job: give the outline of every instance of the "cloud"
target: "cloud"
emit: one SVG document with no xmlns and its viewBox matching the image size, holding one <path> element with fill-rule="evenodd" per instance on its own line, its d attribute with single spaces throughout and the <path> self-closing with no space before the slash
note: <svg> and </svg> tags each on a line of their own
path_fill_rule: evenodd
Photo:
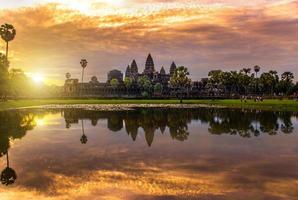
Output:
<svg viewBox="0 0 298 200">
<path fill-rule="evenodd" d="M 72 73 L 74 77 L 79 77 L 80 70 L 79 61 L 82 57 L 88 58 L 89 64 L 86 76 L 97 75 L 102 81 L 106 80 L 105 74 L 113 68 L 123 69 L 136 57 L 140 69 L 143 70 L 145 57 L 149 51 L 154 55 L 157 70 L 163 65 L 168 69 L 172 60 L 176 60 L 178 64 L 189 67 L 194 80 L 206 76 L 208 70 L 219 67 L 225 69 L 239 69 L 245 66 L 261 65 L 264 71 L 275 67 L 278 71 L 291 70 L 297 73 L 296 65 L 298 61 L 297 55 L 298 51 L 298 43 L 297 39 L 298 25 L 297 15 L 298 1 L 275 4 L 263 4 L 259 6 L 201 6 L 191 6 L 180 4 L 174 7 L 162 6 L 149 12 L 141 11 L 124 12 L 108 13 L 91 15 L 61 6 L 61 4 L 53 3 L 31 7 L 6 10 L 0 13 L 1 23 L 7 22 L 14 24 L 17 30 L 17 38 L 11 43 L 12 67 L 20 67 L 28 71 L 42 71 L 50 78 L 62 81 L 66 72 Z M 106 4 L 97 4 L 97 9 L 106 9 Z M 0 47 L 4 47 L 3 42 Z"/>
</svg>

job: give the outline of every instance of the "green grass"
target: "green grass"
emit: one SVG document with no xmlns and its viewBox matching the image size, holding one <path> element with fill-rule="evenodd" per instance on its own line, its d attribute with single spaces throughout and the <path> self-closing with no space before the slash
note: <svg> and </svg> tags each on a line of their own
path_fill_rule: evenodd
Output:
<svg viewBox="0 0 298 200">
<path fill-rule="evenodd" d="M 0 102 L 0 110 L 1 110 L 26 107 L 35 106 L 47 105 L 52 104 L 179 104 L 179 100 L 147 100 L 119 99 L 109 100 L 87 99 L 71 99 L 67 100 L 57 99 L 44 99 L 42 100 L 10 100 L 6 102 Z M 263 110 L 281 110 L 298 111 L 298 101 L 292 100 L 265 100 L 262 102 L 255 102 L 252 100 L 250 100 L 245 103 L 238 100 L 226 99 L 228 100 L 183 100 L 183 103 L 188 104 L 198 104 L 213 105 L 224 106 L 234 108 L 262 109 Z"/>
</svg>

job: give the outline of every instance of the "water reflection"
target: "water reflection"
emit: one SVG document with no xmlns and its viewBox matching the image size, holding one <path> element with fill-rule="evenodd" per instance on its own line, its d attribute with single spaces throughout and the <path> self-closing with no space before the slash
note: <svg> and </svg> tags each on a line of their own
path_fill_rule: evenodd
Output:
<svg viewBox="0 0 298 200">
<path fill-rule="evenodd" d="M 201 109 L 141 109 L 132 111 L 118 112 L 103 112 L 88 110 L 73 109 L 55 110 L 24 110 L 0 112 L 0 156 L 5 155 L 10 145 L 9 140 L 19 139 L 25 136 L 26 132 L 33 129 L 36 125 L 40 124 L 40 118 L 50 113 L 61 113 L 65 120 L 65 124 L 66 129 L 71 129 L 72 124 L 81 124 L 82 135 L 79 141 L 83 144 L 88 143 L 88 138 L 85 132 L 84 123 L 85 119 L 91 121 L 92 126 L 97 126 L 98 120 L 107 119 L 107 127 L 110 131 L 115 132 L 121 131 L 124 127 L 128 135 L 135 141 L 141 129 L 144 131 L 147 144 L 151 146 L 154 140 L 154 136 L 158 130 L 162 133 L 168 128 L 171 138 L 176 140 L 183 141 L 187 140 L 189 135 L 188 126 L 194 121 L 208 125 L 208 133 L 219 135 L 223 134 L 236 135 L 244 138 L 257 137 L 263 134 L 275 135 L 279 133 L 289 134 L 293 132 L 294 128 L 291 117 L 297 117 L 297 112 L 282 112 L 228 109 L 208 108 Z"/>
<path fill-rule="evenodd" d="M 2 184 L 7 186 L 15 183 L 15 181 L 17 178 L 17 177 L 16 173 L 14 169 L 10 167 L 9 162 L 9 154 L 7 150 L 6 155 L 6 165 L 7 165 L 5 169 L 1 172 L 1 182 Z"/>
<path fill-rule="evenodd" d="M 32 195 L 32 191 L 40 192 L 51 197 L 62 195 L 61 199 L 70 199 L 69 195 L 75 197 L 78 191 L 92 190 L 93 192 L 104 188 L 106 193 L 112 193 L 121 197 L 128 193 L 138 195 L 131 199 L 146 199 L 146 195 L 162 199 L 173 198 L 177 195 L 196 197 L 200 194 L 206 195 L 200 197 L 208 199 L 231 199 L 241 196 L 243 191 L 249 190 L 253 191 L 249 199 L 273 199 L 277 197 L 293 197 L 298 193 L 293 190 L 297 185 L 298 150 L 296 146 L 297 136 L 297 112 L 282 112 L 204 108 L 200 109 L 141 109 L 132 111 L 112 112 L 102 112 L 87 110 L 67 109 L 57 110 L 23 110 L 4 112 L 0 112 L 0 149 L 1 183 L 9 189 L 19 187 L 27 191 Z M 53 116 L 58 123 L 54 126 L 47 121 L 47 116 Z M 228 198 L 223 198 L 226 192 L 233 195 Z M 6 191 L 0 188 L 0 193 Z M 86 197 L 84 193 L 80 197 Z"/>
<path fill-rule="evenodd" d="M 294 129 L 291 117 L 295 116 L 296 113 L 287 112 L 257 111 L 222 109 L 188 109 L 180 110 L 172 109 L 168 110 L 158 109 L 144 109 L 140 110 L 123 112 L 101 112 L 81 110 L 64 110 L 64 115 L 67 128 L 71 127 L 71 124 L 76 124 L 81 119 L 90 119 L 92 124 L 95 127 L 100 119 L 107 119 L 107 125 L 108 129 L 114 132 L 120 131 L 125 126 L 126 133 L 135 141 L 140 130 L 140 128 L 145 132 L 145 136 L 148 146 L 151 146 L 153 142 L 155 133 L 159 130 L 162 134 L 168 127 L 171 136 L 173 139 L 181 141 L 187 140 L 189 135 L 188 126 L 194 120 L 204 123 L 209 125 L 208 131 L 212 134 L 222 135 L 221 134 L 237 135 L 246 138 L 257 137 L 263 134 L 275 135 L 279 132 L 287 134 L 292 133 Z M 86 137 L 82 129 L 83 136 Z"/>
</svg>

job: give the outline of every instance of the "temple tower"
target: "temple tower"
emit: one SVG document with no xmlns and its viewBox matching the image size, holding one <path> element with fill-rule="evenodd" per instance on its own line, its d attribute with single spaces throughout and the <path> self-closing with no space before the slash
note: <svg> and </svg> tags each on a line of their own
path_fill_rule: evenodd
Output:
<svg viewBox="0 0 298 200">
<path fill-rule="evenodd" d="M 131 75 L 131 69 L 129 65 L 128 65 L 126 69 L 125 76 L 125 77 L 129 77 L 130 79 Z"/>
<path fill-rule="evenodd" d="M 138 74 L 138 68 L 137 64 L 135 60 L 133 60 L 131 64 L 131 68 L 129 69 L 131 69 L 131 73 L 134 74 Z"/>
<path fill-rule="evenodd" d="M 165 70 L 163 66 L 162 67 L 160 71 L 160 74 L 163 75 L 167 74 L 165 72 Z"/>
<path fill-rule="evenodd" d="M 174 63 L 176 62 L 172 62 L 171 66 L 170 67 L 170 76 L 173 76 L 174 73 L 177 68 L 176 64 Z"/>
<path fill-rule="evenodd" d="M 154 62 L 152 57 L 150 53 L 149 54 L 146 61 L 144 72 L 144 74 L 149 75 L 151 75 L 151 77 L 154 72 L 155 71 L 154 66 Z"/>
</svg>

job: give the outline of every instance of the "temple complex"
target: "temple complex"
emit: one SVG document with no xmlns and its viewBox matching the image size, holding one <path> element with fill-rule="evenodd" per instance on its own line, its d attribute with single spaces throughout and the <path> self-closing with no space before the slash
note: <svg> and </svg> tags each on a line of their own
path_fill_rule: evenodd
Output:
<svg viewBox="0 0 298 200">
<path fill-rule="evenodd" d="M 170 65 L 170 70 L 167 74 L 163 66 L 161 68 L 159 72 L 155 70 L 155 67 L 153 59 L 150 53 L 147 58 L 145 63 L 145 67 L 143 73 L 138 73 L 138 68 L 137 64 L 135 60 L 133 60 L 130 66 L 128 65 L 126 69 L 125 76 L 125 78 L 130 78 L 134 81 L 137 81 L 138 77 L 146 75 L 151 81 L 153 84 L 160 83 L 165 86 L 166 85 L 167 85 L 169 81 L 171 76 L 177 68 L 175 63 L 173 62 L 171 66 Z"/>
<path fill-rule="evenodd" d="M 153 58 L 149 52 L 143 70 L 139 70 L 139 67 L 135 59 L 132 60 L 131 64 L 126 67 L 125 73 L 122 73 L 119 69 L 114 69 L 108 72 L 106 82 L 99 82 L 96 76 L 92 76 L 90 82 L 80 83 L 78 79 L 72 79 L 68 77 L 67 78 L 64 85 L 64 94 L 67 96 L 75 96 L 79 95 L 90 96 L 108 96 L 112 94 L 122 95 L 124 93 L 131 93 L 125 95 L 131 95 L 138 96 L 141 92 L 138 86 L 138 81 L 139 77 L 143 76 L 147 76 L 152 84 L 153 85 L 160 83 L 164 91 L 165 92 L 169 90 L 169 82 L 171 77 L 174 73 L 177 67 L 174 61 L 170 66 L 168 73 L 162 65 L 159 70 L 156 67 Z M 125 78 L 131 79 L 133 85 L 128 91 L 124 83 Z M 116 89 L 112 87 L 110 83 L 112 79 L 117 79 L 119 84 Z"/>
</svg>

